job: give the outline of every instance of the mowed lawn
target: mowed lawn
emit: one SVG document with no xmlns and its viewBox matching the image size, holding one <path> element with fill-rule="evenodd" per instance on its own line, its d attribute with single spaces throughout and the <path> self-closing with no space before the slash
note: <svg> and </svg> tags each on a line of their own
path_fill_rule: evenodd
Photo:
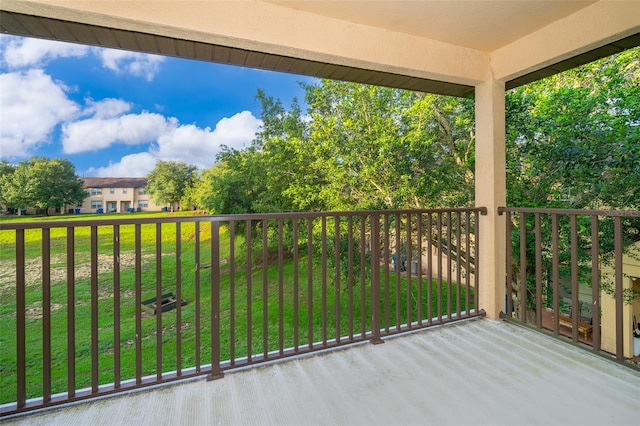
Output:
<svg viewBox="0 0 640 426">
<path fill-rule="evenodd" d="M 249 344 L 254 354 L 345 336 L 353 336 L 370 329 L 371 299 L 370 271 L 361 274 L 360 265 L 350 275 L 343 267 L 323 264 L 319 256 L 309 261 L 306 250 L 300 250 L 295 265 L 291 247 L 278 247 L 277 237 L 263 245 L 260 234 L 251 241 L 251 265 L 247 265 L 248 252 L 243 232 L 238 232 L 233 241 L 233 260 L 229 228 L 223 223 L 220 227 L 220 300 L 221 312 L 220 349 L 222 360 L 246 357 Z M 179 291 L 187 304 L 179 309 L 162 313 L 159 330 L 156 316 L 143 310 L 140 337 L 143 375 L 156 375 L 158 362 L 162 371 L 167 372 L 211 363 L 211 224 L 203 221 L 197 229 L 194 221 L 179 224 L 180 239 L 176 239 L 178 227 L 175 223 L 162 223 L 159 254 L 156 224 L 141 224 L 140 300 L 156 298 L 158 282 L 162 293 Z M 91 227 L 75 227 L 73 280 L 74 320 L 73 334 L 68 332 L 67 228 L 51 229 L 50 282 L 51 354 L 52 393 L 67 392 L 69 371 L 68 359 L 74 359 L 75 390 L 90 386 L 92 369 L 91 344 L 92 302 L 91 293 Z M 97 303 L 98 353 L 97 371 L 100 384 L 136 378 L 136 282 L 135 225 L 119 225 L 119 275 L 114 272 L 114 226 L 98 227 Z M 42 230 L 25 230 L 26 271 L 26 308 L 27 398 L 43 395 L 43 317 Z M 16 351 L 17 345 L 15 243 L 15 231 L 1 229 L 0 234 L 0 404 L 16 400 Z M 409 320 L 416 321 L 419 306 L 425 319 L 430 309 L 433 316 L 447 310 L 447 283 L 443 284 L 438 301 L 438 283 L 422 279 L 419 300 L 418 279 L 412 279 L 408 287 L 406 277 L 383 270 L 381 296 L 389 300 L 388 310 L 383 310 L 383 326 L 394 327 Z M 64 216 L 49 220 L 161 217 L 193 214 L 193 212 L 175 213 Z M 451 287 L 452 304 L 455 311 L 458 287 L 454 283 Z M 47 218 L 9 218 L 1 223 Z M 461 306 L 465 306 L 466 296 L 462 285 L 459 294 Z M 74 342 L 72 354 L 67 350 L 70 337 Z M 426 298 L 430 285 L 433 296 L 431 303 Z M 121 367 L 114 368 L 118 352 Z M 161 361 L 156 360 L 156 352 L 161 352 Z M 301 239 L 299 247 L 307 244 Z"/>
</svg>

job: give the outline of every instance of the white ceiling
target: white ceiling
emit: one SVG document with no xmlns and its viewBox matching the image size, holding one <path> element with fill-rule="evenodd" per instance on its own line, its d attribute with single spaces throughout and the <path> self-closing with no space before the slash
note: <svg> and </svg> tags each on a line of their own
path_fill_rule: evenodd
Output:
<svg viewBox="0 0 640 426">
<path fill-rule="evenodd" d="M 530 33 L 596 2 L 595 0 L 458 0 L 326 0 L 263 0 L 282 6 L 336 19 L 413 35 L 480 50 L 492 51 L 510 43 Z"/>
</svg>

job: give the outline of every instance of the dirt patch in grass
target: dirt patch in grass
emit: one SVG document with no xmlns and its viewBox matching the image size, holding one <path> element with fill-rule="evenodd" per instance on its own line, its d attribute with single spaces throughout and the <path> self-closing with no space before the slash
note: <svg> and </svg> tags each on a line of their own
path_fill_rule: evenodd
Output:
<svg viewBox="0 0 640 426">
<path fill-rule="evenodd" d="M 9 292 L 14 295 L 14 290 L 16 283 L 16 267 L 15 258 L 10 261 L 4 262 L 0 265 L 0 295 Z M 25 261 L 25 282 L 27 287 L 36 286 L 40 286 L 43 278 L 42 273 L 42 259 L 39 257 L 30 258 Z M 54 285 L 62 283 L 66 283 L 67 277 L 66 254 L 51 255 L 50 282 Z M 89 256 L 84 254 L 75 258 L 74 275 L 76 280 L 90 278 L 91 276 L 91 262 Z M 98 274 L 112 273 L 114 269 L 113 260 L 113 255 L 98 255 Z M 120 267 L 121 271 L 125 269 L 134 267 L 135 263 L 135 253 L 125 253 L 120 254 Z M 143 254 L 141 263 L 146 264 L 155 258 L 155 254 Z"/>
<path fill-rule="evenodd" d="M 26 311 L 26 317 L 30 319 L 38 319 L 42 318 L 43 314 L 43 310 L 42 305 L 40 301 L 38 301 L 31 305 Z M 50 312 L 53 312 L 59 309 L 64 305 L 55 303 L 50 306 Z"/>
</svg>

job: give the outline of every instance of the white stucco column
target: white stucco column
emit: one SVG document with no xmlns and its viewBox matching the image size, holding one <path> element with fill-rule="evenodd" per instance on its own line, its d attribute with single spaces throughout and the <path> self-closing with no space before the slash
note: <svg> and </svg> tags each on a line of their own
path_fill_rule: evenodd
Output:
<svg viewBox="0 0 640 426">
<path fill-rule="evenodd" d="M 504 310 L 505 292 L 505 217 L 497 215 L 497 208 L 506 204 L 505 127 L 505 82 L 494 80 L 492 76 L 483 83 L 476 86 L 475 93 L 476 137 L 475 192 L 476 206 L 488 208 L 487 216 L 480 216 L 479 234 L 479 261 L 478 265 L 479 295 L 479 308 L 485 310 L 489 319 L 497 319 L 501 310 Z"/>
</svg>

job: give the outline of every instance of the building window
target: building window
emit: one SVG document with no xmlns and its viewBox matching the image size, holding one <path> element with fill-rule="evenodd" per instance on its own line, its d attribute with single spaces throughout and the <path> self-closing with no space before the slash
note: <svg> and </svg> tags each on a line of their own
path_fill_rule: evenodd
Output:
<svg viewBox="0 0 640 426">
<path fill-rule="evenodd" d="M 76 207 L 82 207 L 83 203 L 82 202 L 78 202 L 76 205 Z"/>
<path fill-rule="evenodd" d="M 148 206 L 148 201 L 146 200 L 139 200 L 138 203 L 138 207 L 143 208 L 147 208 Z"/>
<path fill-rule="evenodd" d="M 123 188 L 123 192 L 122 190 L 123 194 L 125 194 L 127 193 L 127 188 Z"/>
<path fill-rule="evenodd" d="M 147 193 L 146 188 L 147 187 L 142 187 L 138 189 L 138 194 L 141 195 L 145 195 Z"/>
<path fill-rule="evenodd" d="M 91 209 L 97 209 L 102 208 L 102 202 L 100 201 L 91 201 Z"/>
<path fill-rule="evenodd" d="M 110 188 L 109 192 L 111 193 L 109 194 L 114 194 L 115 192 L 115 188 Z"/>
<path fill-rule="evenodd" d="M 98 195 L 102 194 L 102 192 L 101 188 L 91 188 L 90 192 L 92 196 L 93 195 Z"/>
</svg>

